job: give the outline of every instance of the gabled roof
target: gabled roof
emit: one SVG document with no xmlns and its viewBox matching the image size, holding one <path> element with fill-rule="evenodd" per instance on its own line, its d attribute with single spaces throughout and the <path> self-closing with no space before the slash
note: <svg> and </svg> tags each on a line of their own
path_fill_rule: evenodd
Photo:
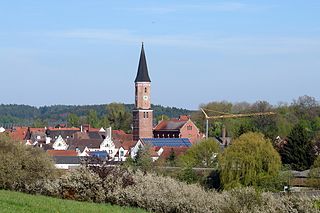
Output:
<svg viewBox="0 0 320 213">
<path fill-rule="evenodd" d="M 83 139 L 79 140 L 69 140 L 68 143 L 69 145 L 68 150 L 76 150 L 76 148 L 80 149 L 80 150 L 82 153 L 85 148 L 85 147 L 92 148 L 100 148 L 100 146 L 103 141 L 102 139 Z"/>
<path fill-rule="evenodd" d="M 81 130 L 74 128 L 61 128 L 59 129 L 48 129 L 46 132 L 47 136 L 51 138 L 55 138 L 59 136 L 60 136 L 65 139 L 68 137 L 73 137 L 74 133 L 78 132 Z"/>
<path fill-rule="evenodd" d="M 89 137 L 89 139 L 104 139 L 105 137 L 105 133 L 99 132 L 90 132 L 92 131 L 88 132 L 87 133 Z"/>
<path fill-rule="evenodd" d="M 184 120 L 173 119 L 169 120 L 164 120 L 159 123 L 154 129 L 156 131 L 176 131 L 181 129 L 188 121 L 189 120 Z"/>
<path fill-rule="evenodd" d="M 151 82 L 148 72 L 148 70 L 146 60 L 144 49 L 144 46 L 142 42 L 141 54 L 140 52 L 140 58 L 139 62 L 137 75 L 135 81 L 136 82 Z"/>
<path fill-rule="evenodd" d="M 147 144 L 152 146 L 165 147 L 163 146 L 172 147 L 189 147 L 192 145 L 189 139 L 187 138 L 142 138 L 140 139 L 143 144 Z"/>
<path fill-rule="evenodd" d="M 130 148 L 134 147 L 136 143 L 136 142 L 132 140 L 129 140 L 122 142 L 121 145 L 125 150 L 130 150 Z"/>
<path fill-rule="evenodd" d="M 26 138 L 28 130 L 28 127 L 13 127 L 7 131 L 10 138 L 14 139 L 12 140 L 22 141 Z"/>
</svg>

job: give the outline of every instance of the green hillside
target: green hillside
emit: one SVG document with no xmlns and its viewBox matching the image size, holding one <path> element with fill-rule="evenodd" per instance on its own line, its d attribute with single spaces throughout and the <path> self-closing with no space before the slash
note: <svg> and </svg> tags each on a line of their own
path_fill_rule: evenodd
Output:
<svg viewBox="0 0 320 213">
<path fill-rule="evenodd" d="M 139 209 L 123 207 L 106 204 L 98 204 L 65 200 L 41 196 L 30 195 L 22 193 L 0 190 L 0 212 L 5 213 L 13 213 L 11 212 L 20 213 L 61 213 L 65 212 L 70 213 L 75 212 L 79 213 L 83 212 L 90 213 L 110 212 L 115 213 L 143 213 L 147 211 Z"/>
<path fill-rule="evenodd" d="M 46 106 L 36 107 L 27 105 L 7 104 L 0 104 L 0 126 L 9 127 L 13 125 L 20 126 L 32 126 L 37 120 L 37 122 L 41 121 L 45 123 L 50 125 L 54 125 L 60 123 L 67 123 L 68 115 L 72 113 L 80 117 L 85 117 L 90 110 L 94 110 L 100 118 L 107 114 L 107 104 L 93 105 L 60 105 Z M 164 115 L 174 118 L 185 114 L 190 115 L 192 111 L 185 109 L 178 108 L 174 107 L 166 107 L 159 105 L 152 105 L 154 112 L 154 116 L 155 118 L 160 115 Z M 124 104 L 126 111 L 131 112 L 134 106 L 133 104 Z"/>
</svg>

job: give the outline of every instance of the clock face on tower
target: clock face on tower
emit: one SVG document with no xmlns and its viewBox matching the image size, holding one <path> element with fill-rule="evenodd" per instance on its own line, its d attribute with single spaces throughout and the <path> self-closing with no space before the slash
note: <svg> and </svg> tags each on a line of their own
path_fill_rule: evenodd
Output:
<svg viewBox="0 0 320 213">
<path fill-rule="evenodd" d="M 143 98 L 146 102 L 148 100 L 148 96 L 144 95 Z"/>
</svg>

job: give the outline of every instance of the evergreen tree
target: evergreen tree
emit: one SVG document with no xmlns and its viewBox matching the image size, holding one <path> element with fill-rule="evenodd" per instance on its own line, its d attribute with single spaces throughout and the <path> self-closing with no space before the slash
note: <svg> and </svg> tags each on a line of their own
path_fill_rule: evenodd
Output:
<svg viewBox="0 0 320 213">
<path fill-rule="evenodd" d="M 170 154 L 167 159 L 167 161 L 170 167 L 171 166 L 175 166 L 176 164 L 176 155 L 173 149 L 171 149 Z"/>
<path fill-rule="evenodd" d="M 293 127 L 293 128 L 289 134 L 287 142 L 284 146 L 280 151 L 281 156 L 283 164 L 287 164 L 291 166 L 292 169 L 301 171 L 304 170 L 309 169 L 312 164 L 313 164 L 314 158 L 313 146 L 307 131 L 302 124 L 298 124 Z"/>
</svg>

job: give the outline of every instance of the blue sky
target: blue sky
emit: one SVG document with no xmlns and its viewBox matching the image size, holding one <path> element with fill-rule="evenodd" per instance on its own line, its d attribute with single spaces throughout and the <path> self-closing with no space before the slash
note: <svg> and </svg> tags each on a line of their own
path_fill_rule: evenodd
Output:
<svg viewBox="0 0 320 213">
<path fill-rule="evenodd" d="M 320 100 L 320 1 L 316 0 L 214 1 L 171 1 L 167 0 L 157 1 L 143 0 L 129 1 L 79 0 L 12 0 L 0 2 L 0 103 L 9 103 L 28 104 L 37 106 L 59 104 L 97 104 L 115 102 L 134 103 L 134 81 L 138 64 L 141 42 L 144 41 L 146 54 L 152 83 L 152 103 L 194 109 L 202 103 L 225 100 L 233 102 L 264 100 L 276 105 L 279 101 L 290 102 L 296 97 L 307 94 Z"/>
</svg>

